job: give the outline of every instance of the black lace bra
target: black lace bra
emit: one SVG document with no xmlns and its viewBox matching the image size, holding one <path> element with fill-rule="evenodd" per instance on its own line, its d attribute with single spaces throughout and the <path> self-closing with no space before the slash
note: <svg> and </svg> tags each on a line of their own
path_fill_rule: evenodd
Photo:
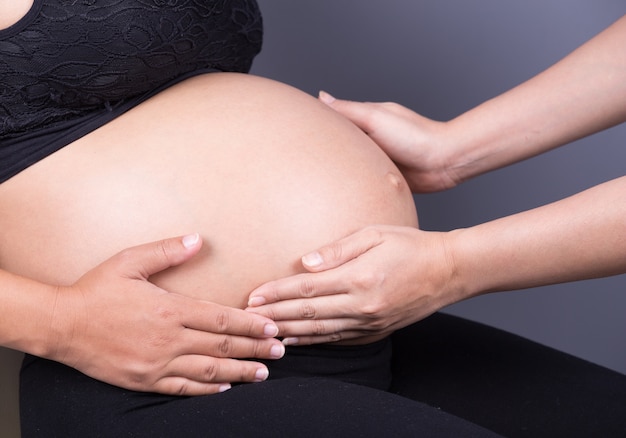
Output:
<svg viewBox="0 0 626 438">
<path fill-rule="evenodd" d="M 31 10 L 13 26 L 0 31 L 0 183 L 41 159 L 111 120 L 130 108 L 176 82 L 196 74 L 213 71 L 247 72 L 262 43 L 262 23 L 259 8 L 254 0 L 35 0 Z"/>
</svg>

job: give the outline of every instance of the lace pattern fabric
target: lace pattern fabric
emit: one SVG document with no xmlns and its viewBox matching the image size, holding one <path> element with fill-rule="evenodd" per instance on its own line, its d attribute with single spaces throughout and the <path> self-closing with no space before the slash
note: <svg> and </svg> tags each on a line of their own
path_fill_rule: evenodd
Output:
<svg viewBox="0 0 626 438">
<path fill-rule="evenodd" d="M 224 71 L 247 72 L 262 43 L 262 22 L 259 9 L 254 0 L 34 0 L 33 8 L 22 20 L 5 30 L 0 30 L 0 181 L 6 179 L 6 170 L 16 161 L 24 161 L 28 148 L 21 139 L 32 139 L 40 133 L 63 135 L 57 128 L 101 112 L 124 106 L 124 102 L 152 92 L 179 78 L 205 71 Z M 43 141 L 39 138 L 37 150 L 57 141 L 54 137 Z"/>
</svg>

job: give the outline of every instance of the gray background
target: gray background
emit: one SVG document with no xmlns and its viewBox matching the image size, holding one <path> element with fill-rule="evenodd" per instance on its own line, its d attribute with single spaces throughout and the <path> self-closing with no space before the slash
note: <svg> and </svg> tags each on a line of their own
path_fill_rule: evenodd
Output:
<svg viewBox="0 0 626 438">
<path fill-rule="evenodd" d="M 361 100 L 390 100 L 399 102 L 429 117 L 447 120 L 529 78 L 556 61 L 626 12 L 623 0 L 258 0 L 265 16 L 266 33 L 264 51 L 256 60 L 253 73 L 281 80 L 314 94 L 322 87 L 339 97 Z M 464 227 L 547 203 L 626 173 L 626 124 L 526 162 L 481 177 L 449 192 L 416 197 L 422 228 L 441 230 Z M 626 275 L 611 278 L 480 297 L 451 307 L 446 311 L 503 328 L 619 371 L 626 374 L 626 351 L 624 344 L 626 329 Z M 17 381 L 15 375 L 21 356 L 0 347 L 0 423 L 4 436 L 19 436 L 17 420 Z"/>
<path fill-rule="evenodd" d="M 322 88 L 339 97 L 359 100 L 396 101 L 434 119 L 447 120 L 527 79 L 549 66 L 626 13 L 624 0 L 367 0 L 323 0 L 307 1 L 285 0 L 260 0 L 266 28 L 264 50 L 254 63 L 253 73 L 283 81 L 313 94 Z M 446 193 L 415 196 L 422 228 L 436 230 L 464 227 L 548 203 L 607 180 L 626 174 L 625 124 L 541 156 L 480 177 Z M 626 275 L 609 278 L 484 296 L 449 307 L 446 311 L 506 329 L 626 374 L 626 351 L 624 344 L 626 329 Z"/>
</svg>

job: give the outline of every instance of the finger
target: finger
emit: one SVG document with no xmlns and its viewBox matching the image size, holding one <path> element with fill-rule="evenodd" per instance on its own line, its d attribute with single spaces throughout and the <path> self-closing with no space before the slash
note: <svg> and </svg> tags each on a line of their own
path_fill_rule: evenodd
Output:
<svg viewBox="0 0 626 438">
<path fill-rule="evenodd" d="M 183 376 L 191 380 L 204 383 L 258 382 L 266 380 L 269 375 L 269 371 L 265 365 L 261 363 L 251 361 L 228 358 L 220 358 L 191 355 L 177 357 L 168 366 L 168 374 L 172 376 Z"/>
<path fill-rule="evenodd" d="M 327 272 L 298 274 L 293 276 L 269 282 L 262 285 L 251 292 L 248 303 L 249 308 L 247 310 L 264 305 L 289 300 L 303 298 L 308 298 L 345 293 L 350 287 L 349 281 L 351 276 L 335 271 L 329 271 Z M 274 319 L 270 316 L 266 315 L 269 319 Z"/>
<path fill-rule="evenodd" d="M 391 325 L 383 329 L 378 325 L 368 326 L 364 321 L 345 317 L 347 318 L 307 321 L 284 321 L 279 323 L 283 344 L 287 346 L 298 346 L 332 342 L 344 341 L 354 339 L 371 338 L 373 336 L 379 338 L 383 335 L 388 335 L 403 326 L 398 324 Z"/>
<path fill-rule="evenodd" d="M 126 249 L 116 255 L 113 259 L 120 263 L 131 278 L 147 279 L 152 275 L 157 273 L 170 267 L 180 265 L 198 253 L 203 242 L 197 233 L 181 237 L 170 238 L 141 245 Z"/>
<path fill-rule="evenodd" d="M 203 332 L 233 335 L 256 338 L 271 338 L 277 336 L 278 329 L 274 321 L 264 316 L 202 300 L 197 300 L 179 295 L 170 294 L 171 298 L 178 301 L 182 322 L 185 327 Z"/>
<path fill-rule="evenodd" d="M 268 359 L 280 359 L 284 354 L 284 349 L 279 340 L 273 338 L 269 339 L 258 339 L 241 336 L 221 335 L 208 333 L 190 329 L 186 329 L 179 340 L 180 344 L 178 351 L 180 356 L 190 353 L 213 357 L 226 358 L 238 358 L 245 359 L 249 358 Z"/>
<path fill-rule="evenodd" d="M 334 268 L 356 258 L 376 246 L 382 242 L 382 236 L 380 231 L 373 227 L 369 227 L 360 230 L 350 235 L 332 243 L 324 246 L 302 257 L 302 262 L 305 268 L 312 272 L 317 272 Z"/>
<path fill-rule="evenodd" d="M 364 331 L 359 328 L 358 322 L 350 317 L 343 318 L 322 319 L 308 320 L 300 320 L 280 321 L 279 325 L 283 339 L 283 344 L 285 344 L 285 339 L 291 338 L 310 337 L 319 337 L 325 339 L 326 342 L 333 342 L 345 339 L 346 334 L 352 332 L 358 332 L 359 336 L 363 336 Z M 289 342 L 285 345 L 290 345 L 294 342 Z"/>
<path fill-rule="evenodd" d="M 327 335 L 313 336 L 301 336 L 287 337 L 283 339 L 283 343 L 287 346 L 304 346 L 316 344 L 323 344 L 349 340 L 362 338 L 365 336 L 362 332 L 356 331 L 345 331 Z"/>
<path fill-rule="evenodd" d="M 230 388 L 230 383 L 239 382 L 260 382 L 266 380 L 269 375 L 269 371 L 265 365 L 256 362 L 223 358 L 217 358 L 202 356 L 188 355 L 175 358 L 168 366 L 166 376 L 158 381 L 155 387 L 169 394 L 186 395 L 195 395 L 221 392 Z"/>
<path fill-rule="evenodd" d="M 145 389 L 143 388 L 133 388 L 138 391 L 146 391 L 159 393 L 168 395 L 181 396 L 198 396 L 216 394 L 229 390 L 233 386 L 229 383 L 213 383 L 199 382 L 189 379 L 181 377 L 167 377 L 160 380 L 153 387 Z"/>
<path fill-rule="evenodd" d="M 312 320 L 342 318 L 348 316 L 359 315 L 352 304 L 354 299 L 351 295 L 340 293 L 342 294 L 311 298 L 286 300 L 259 307 L 246 309 L 250 312 L 254 312 L 267 317 L 275 321 L 280 329 L 280 322 L 292 320 Z M 280 332 L 280 336 L 284 336 L 284 333 Z"/>
<path fill-rule="evenodd" d="M 375 107 L 367 103 L 351 101 L 347 100 L 337 99 L 325 91 L 320 91 L 318 95 L 319 100 L 335 110 L 351 121 L 365 132 L 370 133 L 373 129 L 373 123 Z"/>
</svg>

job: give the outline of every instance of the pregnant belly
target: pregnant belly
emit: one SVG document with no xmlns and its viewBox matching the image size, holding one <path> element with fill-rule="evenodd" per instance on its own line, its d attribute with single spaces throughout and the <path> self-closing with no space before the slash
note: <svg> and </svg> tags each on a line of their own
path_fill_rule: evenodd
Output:
<svg viewBox="0 0 626 438">
<path fill-rule="evenodd" d="M 32 166 L 0 186 L 0 268 L 53 284 L 70 284 L 94 266 L 124 248 L 150 241 L 199 231 L 204 241 L 203 249 L 192 261 L 152 277 L 152 281 L 170 291 L 244 308 L 249 291 L 265 281 L 301 271 L 298 258 L 306 252 L 368 224 L 418 225 L 410 190 L 393 164 L 372 141 L 353 125 L 309 95 L 274 81 L 246 75 L 218 73 L 195 77 L 170 88 L 108 124 Z"/>
</svg>

